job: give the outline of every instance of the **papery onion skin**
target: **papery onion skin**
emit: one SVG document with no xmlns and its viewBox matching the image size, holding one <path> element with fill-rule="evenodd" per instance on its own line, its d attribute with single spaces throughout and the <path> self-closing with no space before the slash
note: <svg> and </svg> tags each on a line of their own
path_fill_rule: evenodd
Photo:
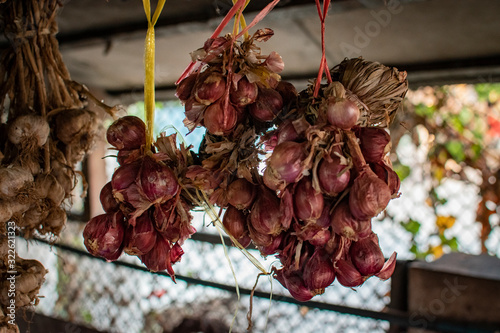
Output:
<svg viewBox="0 0 500 333">
<path fill-rule="evenodd" d="M 113 195 L 113 189 L 110 181 L 103 186 L 103 187 L 100 192 L 100 200 L 102 207 L 106 213 L 114 212 L 115 211 L 119 209 L 119 204 L 116 200 Z"/>
<path fill-rule="evenodd" d="M 198 73 L 192 73 L 181 81 L 177 86 L 175 95 L 183 102 L 185 102 L 192 96 L 192 92 L 198 77 Z"/>
<path fill-rule="evenodd" d="M 325 288 L 329 286 L 334 282 L 335 278 L 335 270 L 332 262 L 328 254 L 325 250 L 321 248 L 317 248 L 309 260 L 306 264 L 304 268 L 303 277 L 305 284 L 309 290 L 313 290 L 317 294 L 323 293 Z"/>
<path fill-rule="evenodd" d="M 264 122 L 268 122 L 274 120 L 281 111 L 283 107 L 283 100 L 280 94 L 276 90 L 268 88 L 259 88 L 258 95 L 256 101 L 248 106 L 248 109 L 253 118 L 259 121 Z"/>
<path fill-rule="evenodd" d="M 375 274 L 379 272 L 383 266 L 385 261 L 384 256 L 380 247 L 378 243 L 378 238 L 373 232 L 369 237 L 365 238 L 353 243 L 350 248 L 350 254 L 352 262 L 362 276 L 370 276 Z"/>
<path fill-rule="evenodd" d="M 226 88 L 226 80 L 224 76 L 220 73 L 212 72 L 207 75 L 200 75 L 197 83 L 194 89 L 194 94 L 196 101 L 202 104 L 209 105 L 216 102 L 220 98 L 224 95 Z"/>
<path fill-rule="evenodd" d="M 338 282 L 345 287 L 354 287 L 359 286 L 364 283 L 365 279 L 364 278 L 352 263 L 350 260 L 341 259 L 335 263 L 336 273 L 336 277 Z"/>
<path fill-rule="evenodd" d="M 352 215 L 348 202 L 346 200 L 342 200 L 337 206 L 334 210 L 331 215 L 331 222 L 332 230 L 336 233 L 351 240 L 356 241 L 360 239 L 368 237 L 371 233 L 371 222 L 369 219 L 365 220 L 359 220 Z"/>
<path fill-rule="evenodd" d="M 234 206 L 238 209 L 246 209 L 250 208 L 254 201 L 257 193 L 256 186 L 251 183 L 243 178 L 238 178 L 229 184 L 227 188 L 227 197 L 228 203 Z"/>
<path fill-rule="evenodd" d="M 247 78 L 243 76 L 236 84 L 236 88 L 233 86 L 230 92 L 230 99 L 233 104 L 238 107 L 243 107 L 249 104 L 254 103 L 257 98 L 258 94 L 258 88 L 256 84 L 249 82 Z"/>
<path fill-rule="evenodd" d="M 125 164 L 117 168 L 113 174 L 111 182 L 112 188 L 114 192 L 123 190 L 127 188 L 132 184 L 135 183 L 138 174 L 141 166 L 139 162 L 134 163 Z"/>
<path fill-rule="evenodd" d="M 19 192 L 24 187 L 28 185 L 34 181 L 33 175 L 28 170 L 17 166 L 12 167 L 4 167 L 0 168 L 0 196 L 7 198 L 11 198 L 16 196 Z"/>
<path fill-rule="evenodd" d="M 143 158 L 137 179 L 137 185 L 147 199 L 154 203 L 159 202 L 164 202 L 170 199 L 175 195 L 176 195 L 179 189 L 179 184 L 175 175 L 169 167 L 162 163 L 157 161 L 152 157 L 147 155 Z"/>
<path fill-rule="evenodd" d="M 125 239 L 125 245 L 124 252 L 130 255 L 134 255 L 139 256 L 147 253 L 151 251 L 156 242 L 157 234 L 148 212 L 146 212 L 139 216 L 136 220 L 135 226 L 130 225 L 126 230 Z"/>
<path fill-rule="evenodd" d="M 102 257 L 110 261 L 118 260 L 122 252 L 124 244 L 125 227 L 124 214 L 120 211 L 116 211 L 118 212 L 99 215 L 91 219 L 86 225 L 83 232 L 84 243 L 89 253 L 95 256 Z"/>
<path fill-rule="evenodd" d="M 8 140 L 14 144 L 21 144 L 22 146 L 41 147 L 46 143 L 50 132 L 50 128 L 46 119 L 42 116 L 31 114 L 23 115 L 16 118 L 8 125 Z"/>
<path fill-rule="evenodd" d="M 300 219 L 308 222 L 317 220 L 322 214 L 324 206 L 324 201 L 322 192 L 317 192 L 313 187 L 311 177 L 303 177 L 299 182 L 295 188 L 294 193 L 294 208 L 295 216 Z"/>
<path fill-rule="evenodd" d="M 276 91 L 278 91 L 282 98 L 284 106 L 286 106 L 296 101 L 298 94 L 298 93 L 295 87 L 292 83 L 285 81 L 281 80 L 275 88 Z"/>
<path fill-rule="evenodd" d="M 401 182 L 399 177 L 397 173 L 388 165 L 385 162 L 381 161 L 377 163 L 370 163 L 370 167 L 379 178 L 385 182 L 388 186 L 390 190 L 392 197 L 398 197 L 398 193 L 400 188 Z"/>
<path fill-rule="evenodd" d="M 326 194 L 334 197 L 345 190 L 349 184 L 350 178 L 350 172 L 346 165 L 342 165 L 339 157 L 334 155 L 329 159 L 323 159 L 320 163 L 318 169 L 318 178 L 321 189 Z"/>
<path fill-rule="evenodd" d="M 385 209 L 391 198 L 391 192 L 387 184 L 378 177 L 371 169 L 367 167 L 356 177 L 350 191 L 349 198 L 349 205 L 352 215 L 359 220 L 365 220 L 370 219 L 378 214 Z"/>
<path fill-rule="evenodd" d="M 106 133 L 107 140 L 111 145 L 120 150 L 124 149 L 129 150 L 137 149 L 144 145 L 146 140 L 145 123 L 140 118 L 133 116 L 125 116 L 118 119 L 113 123 L 111 124 Z"/>
<path fill-rule="evenodd" d="M 332 125 L 339 128 L 344 130 L 348 130 L 352 128 L 357 122 L 360 116 L 360 112 L 359 109 L 355 103 L 346 99 L 340 98 L 335 99 L 331 99 L 328 103 L 327 110 L 326 110 L 328 122 Z"/>
<path fill-rule="evenodd" d="M 168 273 L 175 282 L 174 271 L 172 267 L 172 263 L 171 256 L 172 247 L 169 241 L 164 238 L 158 234 L 156 242 L 152 250 L 145 254 L 140 257 L 141 260 L 149 270 L 153 272 L 157 272 L 167 270 Z M 182 251 L 174 256 L 179 259 L 183 252 Z"/>
<path fill-rule="evenodd" d="M 302 176 L 304 169 L 303 163 L 307 155 L 306 151 L 303 144 L 291 141 L 287 141 L 277 145 L 267 163 L 267 167 L 264 173 L 264 183 L 271 189 L 276 190 L 284 184 L 284 185 L 298 181 Z"/>
<path fill-rule="evenodd" d="M 219 102 L 209 105 L 204 112 L 203 125 L 207 128 L 208 132 L 214 135 L 223 135 L 231 131 L 237 124 L 238 116 L 236 109 L 229 103 L 225 105 L 224 101 Z"/>
<path fill-rule="evenodd" d="M 230 205 L 226 210 L 223 217 L 223 224 L 229 234 L 231 234 L 234 238 L 239 239 L 245 235 L 246 231 L 246 217 L 243 212 L 242 212 L 233 206 Z"/>
<path fill-rule="evenodd" d="M 261 186 L 259 194 L 260 194 L 253 205 L 250 214 L 250 222 L 255 231 L 259 233 L 271 235 L 277 235 L 283 230 L 282 221 L 282 215 L 280 209 L 280 201 L 274 193 L 265 187 Z"/>
<path fill-rule="evenodd" d="M 390 136 L 388 132 L 381 128 L 369 127 L 361 127 L 358 132 L 360 143 L 360 147 L 362 154 L 365 159 L 366 163 L 376 163 L 382 160 L 382 159 L 390 150 Z"/>
<path fill-rule="evenodd" d="M 302 278 L 298 275 L 293 273 L 289 274 L 280 270 L 275 273 L 282 276 L 280 277 L 275 276 L 282 285 L 287 288 L 291 296 L 300 302 L 304 302 L 308 301 L 313 298 L 316 294 L 312 291 L 307 288 Z"/>
</svg>

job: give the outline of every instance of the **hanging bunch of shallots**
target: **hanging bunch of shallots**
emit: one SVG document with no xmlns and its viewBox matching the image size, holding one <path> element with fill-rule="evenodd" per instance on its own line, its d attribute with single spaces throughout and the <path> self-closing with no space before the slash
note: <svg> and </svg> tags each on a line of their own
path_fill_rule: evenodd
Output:
<svg viewBox="0 0 500 333">
<path fill-rule="evenodd" d="M 277 245 L 272 249 L 283 266 L 275 270 L 275 276 L 290 292 L 296 299 L 305 301 L 322 292 L 336 279 L 346 287 L 360 286 L 368 277 L 375 276 L 385 280 L 391 276 L 395 265 L 395 252 L 386 263 L 379 245 L 377 235 L 372 232 L 371 220 L 385 209 L 390 200 L 398 196 L 400 181 L 392 167 L 388 154 L 390 150 L 390 136 L 381 120 L 388 119 L 397 108 L 407 89 L 406 74 L 377 63 L 351 58 L 334 69 L 332 77 L 345 76 L 344 68 L 354 67 L 358 75 L 344 81 L 332 81 L 319 87 L 318 95 L 314 97 L 315 85 L 310 86 L 299 94 L 296 108 L 277 129 L 268 134 L 268 147 L 273 148 L 263 175 L 263 183 L 281 198 L 290 197 L 293 204 L 293 216 L 290 228 L 275 235 Z M 363 113 L 359 110 L 373 104 L 370 93 L 362 97 L 358 96 L 359 86 L 353 86 L 353 82 L 364 87 L 377 87 L 372 89 L 386 89 L 385 106 L 371 109 Z M 367 68 L 376 69 L 375 75 L 365 76 Z M 350 85 L 352 90 L 345 89 Z"/>
<path fill-rule="evenodd" d="M 168 136 L 162 135 L 158 137 L 152 149 L 146 150 L 146 126 L 142 120 L 133 116 L 125 116 L 115 121 L 107 130 L 107 140 L 118 152 L 118 161 L 120 165 L 113 174 L 111 181 L 102 188 L 100 198 L 105 214 L 94 217 L 87 224 L 83 232 L 85 246 L 91 254 L 102 257 L 110 261 L 116 260 L 123 252 L 138 257 L 152 271 L 166 270 L 174 278 L 172 264 L 179 261 L 183 252 L 181 245 L 196 230 L 190 225 L 192 218 L 190 211 L 193 207 L 187 188 L 190 184 L 183 184 L 187 167 L 193 162 L 190 153 L 184 145 L 177 147 L 175 134 Z"/>
</svg>

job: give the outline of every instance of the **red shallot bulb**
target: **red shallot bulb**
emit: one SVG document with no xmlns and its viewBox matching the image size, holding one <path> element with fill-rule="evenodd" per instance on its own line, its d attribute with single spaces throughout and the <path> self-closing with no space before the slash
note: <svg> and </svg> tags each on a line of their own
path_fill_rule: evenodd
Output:
<svg viewBox="0 0 500 333">
<path fill-rule="evenodd" d="M 268 88 L 259 88 L 257 98 L 254 103 L 249 105 L 249 111 L 253 118 L 257 120 L 263 122 L 273 121 L 283 108 L 283 100 L 280 94 L 276 90 Z"/>
<path fill-rule="evenodd" d="M 324 291 L 324 289 L 331 285 L 335 279 L 335 270 L 331 259 L 327 252 L 321 248 L 317 248 L 313 254 L 304 267 L 303 278 L 306 286 L 316 294 L 322 294 Z"/>
<path fill-rule="evenodd" d="M 387 184 L 383 181 L 368 167 L 365 167 L 353 182 L 349 196 L 349 205 L 352 215 L 359 220 L 365 220 L 370 219 L 378 214 L 385 209 L 391 198 L 391 192 Z"/>
<path fill-rule="evenodd" d="M 179 98 L 184 103 L 192 96 L 192 92 L 198 77 L 198 73 L 192 73 L 181 81 L 177 86 L 175 96 Z"/>
<path fill-rule="evenodd" d="M 113 190 L 113 194 L 116 199 L 121 202 L 125 202 L 125 197 L 124 192 L 128 188 L 135 183 L 141 165 L 138 161 L 130 164 L 125 164 L 117 168 L 113 174 L 111 181 L 111 185 Z"/>
<path fill-rule="evenodd" d="M 379 272 L 383 266 L 385 261 L 383 253 L 379 246 L 378 241 L 378 237 L 373 232 L 369 237 L 365 238 L 353 243 L 350 248 L 350 256 L 353 263 L 362 276 L 370 276 L 375 274 Z"/>
<path fill-rule="evenodd" d="M 263 186 L 261 186 L 260 191 L 252 207 L 250 214 L 250 222 L 255 231 L 262 234 L 275 235 L 279 234 L 283 230 L 282 219 L 283 221 L 282 214 L 280 210 L 280 201 L 275 193 Z"/>
<path fill-rule="evenodd" d="M 323 211 L 324 205 L 324 201 L 322 192 L 317 192 L 313 187 L 311 177 L 303 177 L 299 182 L 295 188 L 294 193 L 294 208 L 295 216 L 299 219 L 308 222 L 317 220 L 321 215 Z"/>
<path fill-rule="evenodd" d="M 327 113 L 327 118 L 329 123 L 334 126 L 344 130 L 348 130 L 354 126 L 357 122 L 360 116 L 360 112 L 359 109 L 355 103 L 344 98 L 337 98 L 335 99 L 331 99 L 329 100 L 326 113 Z"/>
<path fill-rule="evenodd" d="M 286 106 L 295 101 L 297 97 L 298 93 L 295 87 L 292 83 L 285 81 L 280 81 L 276 87 L 275 86 L 275 90 L 279 92 L 283 100 L 283 104 Z"/>
<path fill-rule="evenodd" d="M 113 195 L 113 191 L 112 187 L 111 182 L 107 182 L 101 190 L 100 195 L 100 201 L 103 208 L 105 212 L 110 213 L 115 211 L 119 209 L 119 204 L 116 200 Z"/>
<path fill-rule="evenodd" d="M 230 92 L 230 99 L 233 104 L 238 107 L 243 107 L 249 104 L 254 103 L 257 97 L 258 93 L 258 88 L 256 83 L 250 83 L 246 77 L 242 77 L 236 84 L 236 87 L 233 86 Z"/>
<path fill-rule="evenodd" d="M 176 195 L 179 189 L 179 184 L 175 175 L 171 169 L 161 162 L 156 161 L 153 157 L 146 155 L 143 159 L 137 178 L 137 184 L 142 194 L 150 201 L 154 203 L 159 202 L 165 202 L 170 199 L 175 195 Z"/>
<path fill-rule="evenodd" d="M 234 237 L 235 239 L 239 239 L 245 235 L 246 231 L 246 217 L 243 212 L 242 212 L 233 206 L 229 206 L 226 210 L 223 217 L 223 224 L 228 233 Z"/>
<path fill-rule="evenodd" d="M 111 145 L 120 150 L 124 149 L 129 150 L 137 149 L 144 145 L 146 140 L 145 123 L 140 118 L 133 116 L 126 116 L 121 118 L 120 118 L 111 124 L 106 133 L 107 140 Z"/>
<path fill-rule="evenodd" d="M 95 256 L 102 257 L 110 261 L 117 260 L 121 254 L 124 246 L 125 222 L 125 217 L 121 211 L 116 211 L 118 212 L 99 215 L 91 219 L 86 225 L 83 231 L 84 243 L 89 253 Z"/>
<path fill-rule="evenodd" d="M 272 237 L 272 241 L 269 245 L 265 246 L 260 246 L 259 248 L 261 255 L 266 256 L 276 254 L 281 245 L 284 237 L 284 233 L 280 233 L 279 235 Z"/>
<path fill-rule="evenodd" d="M 231 131 L 237 124 L 238 116 L 236 109 L 228 102 L 226 106 L 223 100 L 219 102 L 214 103 L 207 107 L 204 112 L 203 125 L 207 128 L 208 132 L 214 135 L 223 135 Z"/>
<path fill-rule="evenodd" d="M 168 273 L 175 282 L 174 271 L 171 265 L 175 262 L 171 259 L 177 259 L 174 261 L 179 261 L 183 251 L 178 247 L 176 251 L 172 251 L 172 247 L 169 241 L 164 238 L 158 234 L 155 245 L 151 251 L 145 254 L 140 257 L 141 260 L 150 271 L 155 272 L 167 270 Z"/>
<path fill-rule="evenodd" d="M 238 178 L 229 184 L 227 188 L 227 197 L 228 203 L 234 206 L 238 209 L 246 209 L 250 208 L 254 201 L 256 194 L 256 187 L 250 182 L 243 178 Z"/>
<path fill-rule="evenodd" d="M 309 301 L 311 299 L 315 296 L 314 292 L 307 288 L 304 281 L 298 274 L 294 273 L 288 274 L 282 270 L 280 270 L 275 272 L 275 278 L 286 288 L 287 288 L 291 296 L 297 300 L 303 302 Z"/>
<path fill-rule="evenodd" d="M 318 169 L 318 177 L 319 183 L 321 188 L 324 193 L 333 197 L 344 191 L 347 187 L 349 183 L 350 177 L 350 170 L 345 168 L 348 166 L 341 164 L 341 160 L 339 156 L 332 155 L 331 157 L 325 158 L 320 162 Z"/>
<path fill-rule="evenodd" d="M 119 150 L 117 156 L 117 160 L 120 165 L 128 164 L 132 163 L 142 157 L 142 155 L 140 149 L 127 150 L 121 149 L 123 150 Z"/>
<path fill-rule="evenodd" d="M 287 141 L 277 145 L 267 163 L 267 167 L 264 173 L 264 183 L 270 188 L 274 190 L 280 189 L 288 184 L 298 181 L 302 176 L 304 170 L 303 161 L 307 158 L 307 153 L 304 144 L 291 141 Z"/>
<path fill-rule="evenodd" d="M 339 259 L 335 264 L 337 281 L 342 285 L 346 287 L 355 287 L 360 285 L 364 283 L 365 279 L 361 274 L 356 268 L 350 260 Z"/>
<path fill-rule="evenodd" d="M 203 73 L 199 75 L 198 80 L 194 89 L 194 94 L 196 101 L 202 104 L 209 105 L 216 102 L 220 98 L 224 95 L 226 88 L 226 80 L 224 76 L 220 73 L 216 72 L 206 73 L 208 74 Z"/>
<path fill-rule="evenodd" d="M 370 163 L 370 167 L 379 178 L 385 182 L 388 186 L 390 190 L 391 194 L 393 198 L 398 196 L 398 192 L 401 184 L 400 179 L 397 173 L 388 165 L 385 162 L 381 161 L 377 163 Z"/>
<path fill-rule="evenodd" d="M 390 140 L 390 136 L 388 132 L 381 128 L 369 127 L 361 127 L 358 134 L 360 142 L 361 151 L 367 163 L 375 163 L 381 161 L 384 156 L 390 151 L 391 147 Z"/>
<path fill-rule="evenodd" d="M 137 218 L 136 219 L 135 226 L 130 225 L 126 230 L 125 239 L 125 245 L 124 252 L 130 255 L 135 255 L 139 256 L 148 253 L 152 249 L 156 242 L 157 232 L 154 227 L 150 217 L 147 211 Z"/>
<path fill-rule="evenodd" d="M 351 213 L 348 202 L 344 200 L 338 204 L 338 205 L 334 210 L 331 216 L 331 225 L 334 232 L 342 236 L 354 241 L 364 238 L 370 235 L 371 231 L 371 220 L 359 220 L 354 217 Z"/>
</svg>

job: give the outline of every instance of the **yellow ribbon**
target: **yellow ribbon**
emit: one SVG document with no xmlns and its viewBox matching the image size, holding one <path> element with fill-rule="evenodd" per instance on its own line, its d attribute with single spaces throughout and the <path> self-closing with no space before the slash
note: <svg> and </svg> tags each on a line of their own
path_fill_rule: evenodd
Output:
<svg viewBox="0 0 500 333">
<path fill-rule="evenodd" d="M 144 92 L 145 115 L 146 131 L 146 152 L 151 149 L 154 139 L 154 125 L 155 103 L 155 83 L 154 79 L 155 71 L 155 37 L 154 26 L 158 19 L 166 1 L 167 0 L 160 0 L 156 8 L 152 20 L 151 17 L 151 11 L 150 0 L 143 0 L 144 9 L 148 20 L 148 28 L 145 43 L 145 51 L 144 55 L 145 67 Z"/>
</svg>

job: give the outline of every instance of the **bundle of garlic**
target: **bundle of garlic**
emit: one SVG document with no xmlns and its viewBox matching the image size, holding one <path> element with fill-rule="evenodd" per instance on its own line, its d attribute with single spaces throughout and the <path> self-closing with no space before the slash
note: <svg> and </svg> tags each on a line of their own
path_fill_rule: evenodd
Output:
<svg viewBox="0 0 500 333">
<path fill-rule="evenodd" d="M 10 44 L 9 48 L 3 54 L 0 65 L 0 109 L 2 133 L 0 140 L 0 205 L 2 209 L 1 222 L 15 221 L 18 229 L 27 239 L 36 234 L 58 236 L 67 221 L 62 202 L 69 197 L 76 183 L 76 173 L 75 166 L 92 146 L 98 128 L 96 114 L 87 107 L 87 98 L 91 97 L 86 88 L 72 81 L 62 59 L 55 36 L 57 32 L 56 16 L 61 3 L 56 0 L 39 1 L 29 0 L 27 1 L 6 1 L 0 5 L 0 23 Z"/>
</svg>

